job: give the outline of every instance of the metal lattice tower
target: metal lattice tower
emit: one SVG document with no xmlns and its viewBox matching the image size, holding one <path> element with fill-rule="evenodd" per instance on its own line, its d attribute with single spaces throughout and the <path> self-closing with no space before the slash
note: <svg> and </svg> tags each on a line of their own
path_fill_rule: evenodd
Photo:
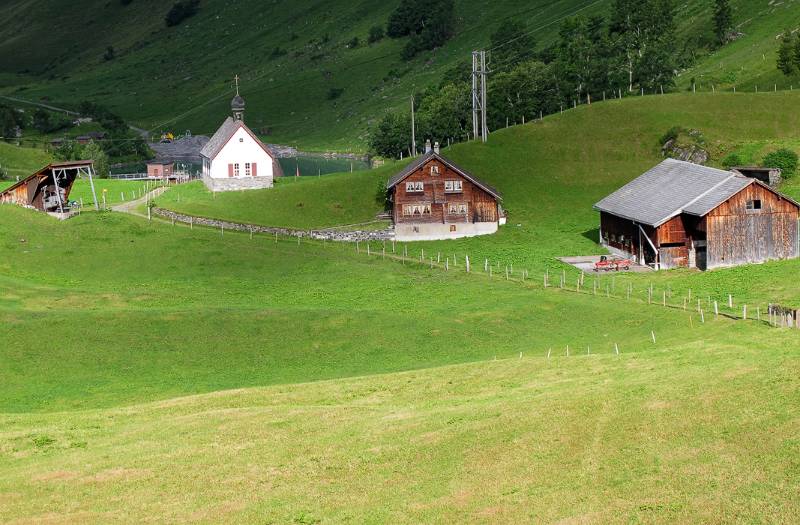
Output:
<svg viewBox="0 0 800 525">
<path fill-rule="evenodd" d="M 472 56 L 472 101 L 473 123 L 473 136 L 476 141 L 479 137 L 486 143 L 488 136 L 488 128 L 486 118 L 487 80 L 486 51 L 473 51 Z"/>
</svg>

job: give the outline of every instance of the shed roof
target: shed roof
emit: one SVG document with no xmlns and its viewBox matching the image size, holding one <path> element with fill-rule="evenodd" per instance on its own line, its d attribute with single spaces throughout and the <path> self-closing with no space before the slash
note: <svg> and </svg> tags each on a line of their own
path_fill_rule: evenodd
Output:
<svg viewBox="0 0 800 525">
<path fill-rule="evenodd" d="M 667 159 L 594 205 L 595 209 L 655 227 L 682 213 L 699 216 L 703 216 L 757 180 L 739 174 L 673 159 Z"/>
<path fill-rule="evenodd" d="M 387 183 L 387 189 L 391 189 L 424 165 L 431 160 L 436 159 L 444 164 L 497 199 L 502 200 L 502 197 L 498 190 L 487 184 L 453 162 L 435 151 L 431 151 L 423 155 L 410 164 L 402 171 L 390 179 Z"/>
<path fill-rule="evenodd" d="M 41 176 L 54 169 L 69 169 L 88 168 L 93 166 L 94 160 L 80 160 L 78 161 L 67 161 L 51 163 L 32 174 L 22 179 L 1 191 L 0 194 L 8 193 L 38 176 Z"/>
</svg>

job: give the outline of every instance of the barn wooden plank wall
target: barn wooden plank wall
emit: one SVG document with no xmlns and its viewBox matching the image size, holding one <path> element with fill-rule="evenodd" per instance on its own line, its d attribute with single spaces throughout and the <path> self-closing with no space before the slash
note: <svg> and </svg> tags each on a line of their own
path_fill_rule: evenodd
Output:
<svg viewBox="0 0 800 525">
<path fill-rule="evenodd" d="M 773 259 L 784 259 L 798 256 L 798 211 L 794 204 L 758 184 L 752 184 L 709 213 L 707 217 L 707 236 L 708 242 L 707 263 L 709 268 L 757 262 Z M 761 210 L 747 210 L 747 202 L 761 200 Z"/>
</svg>

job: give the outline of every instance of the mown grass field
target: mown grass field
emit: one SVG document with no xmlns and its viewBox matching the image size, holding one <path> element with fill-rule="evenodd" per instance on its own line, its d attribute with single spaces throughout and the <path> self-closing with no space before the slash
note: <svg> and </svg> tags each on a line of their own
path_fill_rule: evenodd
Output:
<svg viewBox="0 0 800 525">
<path fill-rule="evenodd" d="M 409 252 L 469 256 L 481 266 L 486 258 L 502 272 L 506 266 L 527 270 L 538 280 L 547 271 L 558 273 L 564 268 L 555 257 L 603 253 L 597 242 L 598 215 L 591 205 L 662 160 L 658 139 L 675 125 L 702 131 L 714 165 L 730 152 L 741 152 L 745 160 L 756 164 L 768 152 L 782 146 L 800 150 L 795 132 L 800 126 L 800 93 L 777 92 L 756 94 L 686 94 L 624 99 L 585 106 L 523 126 L 497 131 L 486 145 L 474 143 L 453 146 L 445 154 L 502 191 L 509 222 L 497 235 L 451 241 L 414 243 Z M 369 172 L 306 179 L 270 190 L 222 195 L 214 197 L 199 184 L 177 188 L 158 199 L 158 205 L 190 213 L 267 225 L 312 228 L 369 221 L 382 209 L 376 197 L 377 185 L 403 166 L 396 164 Z M 659 298 L 667 289 L 672 302 L 680 305 L 691 289 L 693 297 L 727 303 L 728 293 L 734 296 L 734 308 L 739 314 L 744 303 L 766 309 L 768 303 L 798 304 L 800 289 L 796 280 L 784 277 L 800 272 L 800 261 L 794 260 L 705 273 L 684 271 L 613 277 L 599 276 L 601 291 L 607 284 L 621 290 L 630 279 L 643 291 L 642 284 L 653 282 Z M 800 198 L 799 176 L 786 182 L 783 191 L 795 198 Z M 569 282 L 576 283 L 577 271 L 567 267 Z"/>
<path fill-rule="evenodd" d="M 4 331 L 0 354 L 0 521 L 101 523 L 151 520 L 179 522 L 366 523 L 573 521 L 596 523 L 643 521 L 791 521 L 797 510 L 798 332 L 710 317 L 703 324 L 695 313 L 551 289 L 486 276 L 367 257 L 349 245 L 321 244 L 188 228 L 111 213 L 89 213 L 62 223 L 28 210 L 3 205 L 0 209 L 0 317 Z"/>
<path fill-rule="evenodd" d="M 718 340 L 706 339 L 635 354 L 543 358 L 539 355 L 409 372 L 323 382 L 238 390 L 117 408 L 50 413 L 0 415 L 0 473 L 1 517 L 4 521 L 105 523 L 146 521 L 216 523 L 557 523 L 794 522 L 798 508 L 798 374 L 800 370 L 797 349 L 782 337 L 758 337 L 737 331 Z"/>
</svg>

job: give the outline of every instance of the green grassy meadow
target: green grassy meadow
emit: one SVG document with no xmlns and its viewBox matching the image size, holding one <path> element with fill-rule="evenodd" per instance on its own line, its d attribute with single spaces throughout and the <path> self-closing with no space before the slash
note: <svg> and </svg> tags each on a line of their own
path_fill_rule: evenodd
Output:
<svg viewBox="0 0 800 525">
<path fill-rule="evenodd" d="M 264 236 L 254 237 L 145 221 L 114 213 L 86 213 L 65 223 L 5 205 L 0 222 L 5 256 L 0 264 L 3 320 L 7 335 L 2 354 L 6 373 L 0 385 L 0 410 L 10 411 L 79 409 L 131 403 L 234 388 L 379 373 L 533 353 L 540 355 L 548 348 L 595 348 L 596 353 L 612 353 L 615 341 L 628 351 L 650 348 L 651 329 L 656 331 L 664 344 L 682 341 L 691 316 L 654 307 L 640 311 L 633 303 L 543 289 L 536 283 L 519 283 L 458 271 L 389 261 L 356 253 L 350 245 L 310 244 Z M 589 326 L 604 327 L 623 317 L 628 321 L 616 330 L 585 330 L 588 312 L 592 312 Z M 49 338 L 32 337 L 43 324 L 60 334 L 57 344 Z M 721 318 L 708 332 L 722 331 L 727 324 Z M 563 315 L 572 308 L 585 314 L 571 317 Z"/>
<path fill-rule="evenodd" d="M 141 520 L 251 523 L 583 521 L 588 523 L 761 520 L 790 522 L 797 510 L 797 332 L 709 316 L 704 324 L 696 313 L 555 289 L 473 273 L 370 257 L 349 245 L 278 239 L 152 222 L 117 213 L 87 213 L 62 223 L 29 210 L 4 205 L 0 210 L 0 316 L 4 330 L 0 362 L 0 521 L 100 523 Z"/>
</svg>

